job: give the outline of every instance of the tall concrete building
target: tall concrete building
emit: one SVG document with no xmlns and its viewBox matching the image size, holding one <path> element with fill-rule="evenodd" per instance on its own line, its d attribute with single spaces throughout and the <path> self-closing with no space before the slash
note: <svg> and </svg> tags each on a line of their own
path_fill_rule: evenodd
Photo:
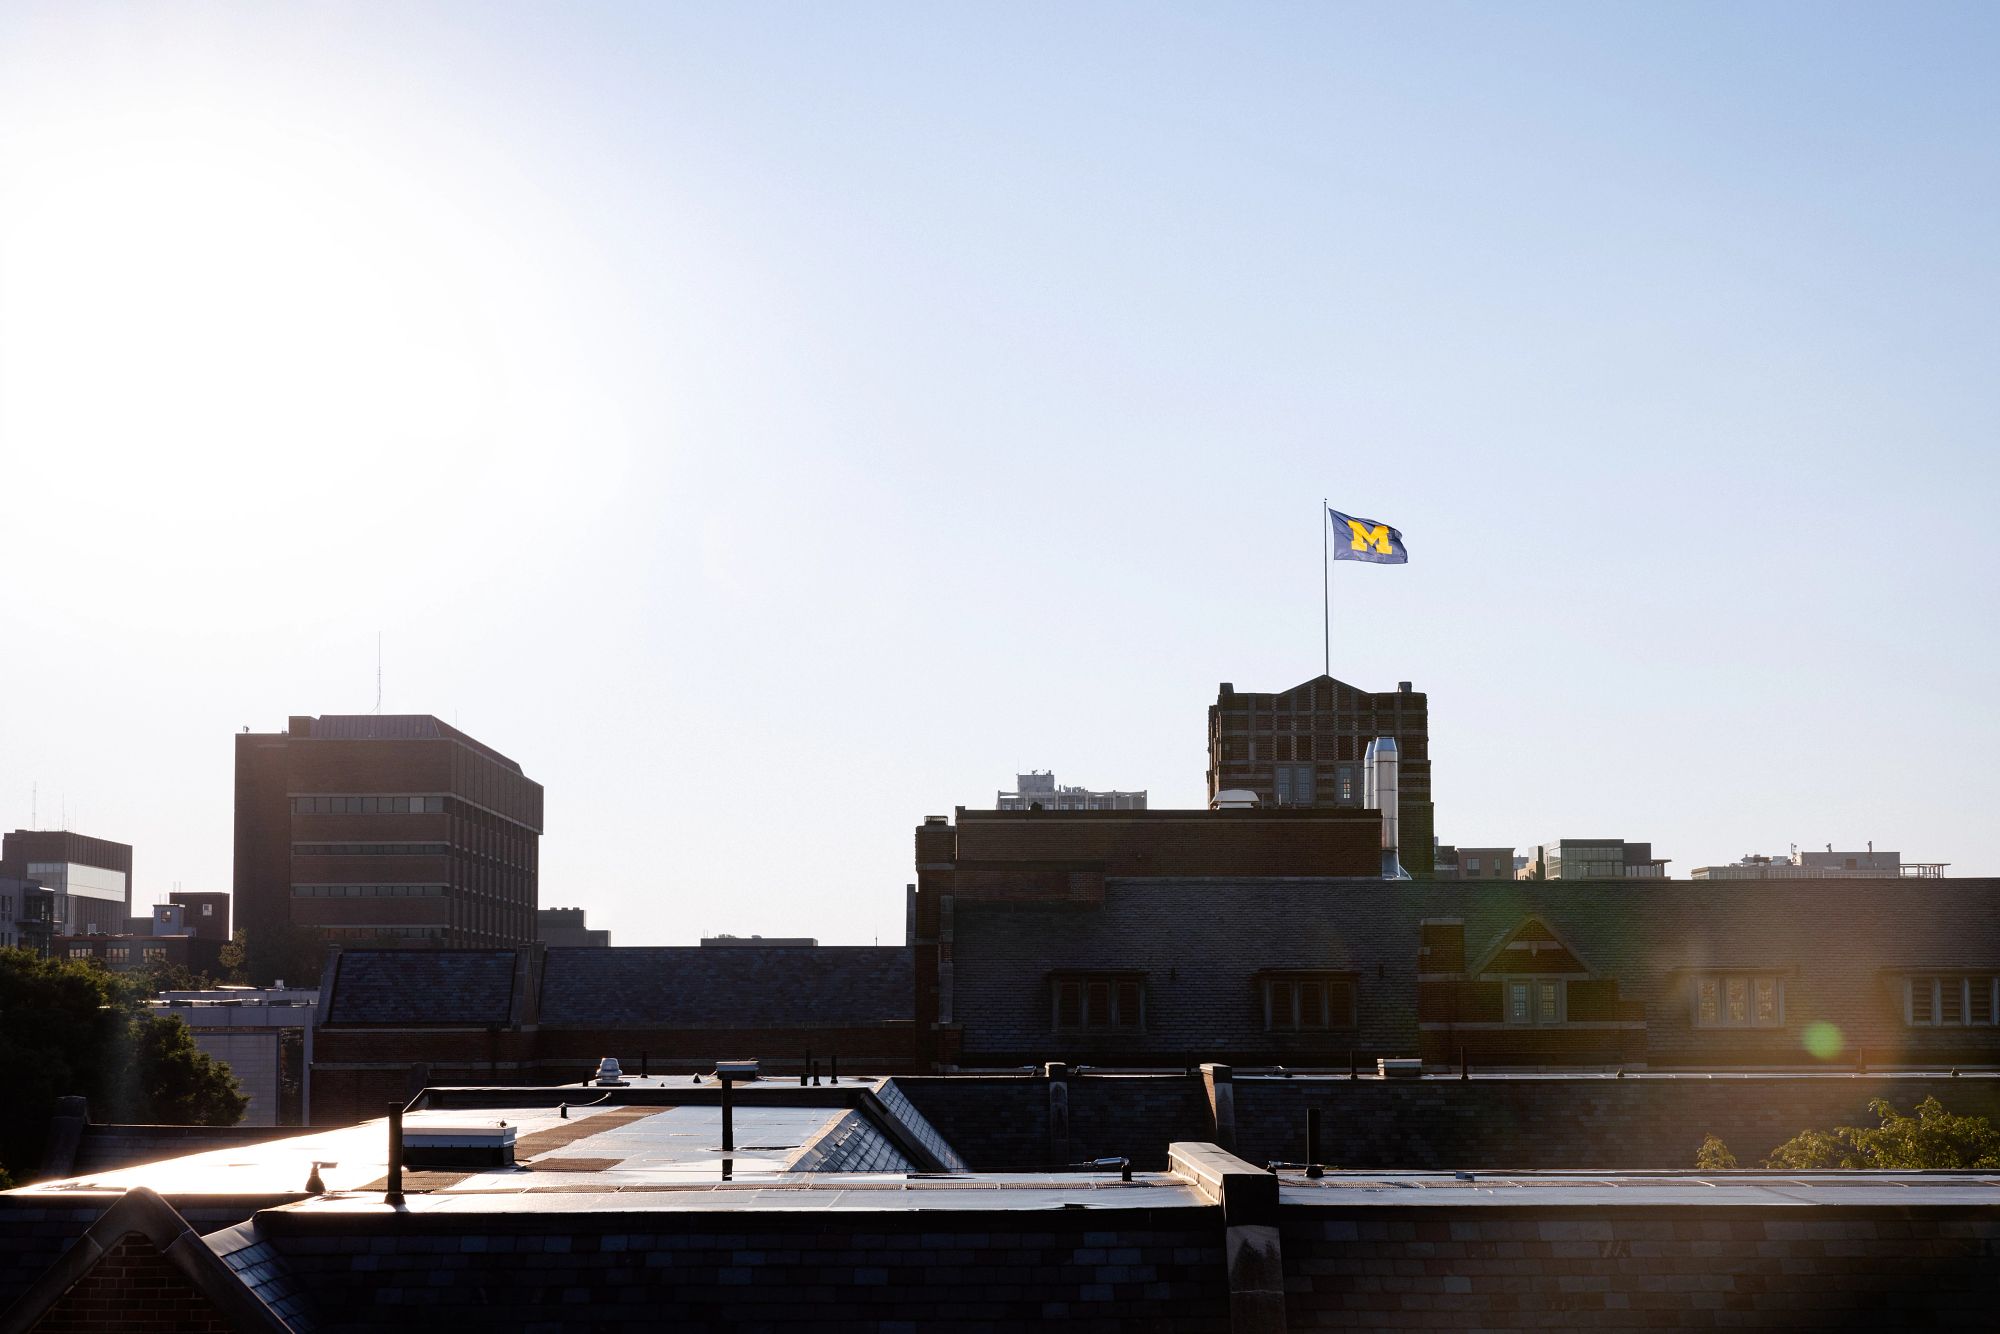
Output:
<svg viewBox="0 0 2000 1334">
<path fill-rule="evenodd" d="M 543 791 L 513 760 L 430 715 L 292 716 L 284 733 L 243 733 L 236 738 L 234 905 L 236 922 L 256 949 L 259 933 L 278 934 L 287 926 L 312 927 L 330 942 L 381 945 L 507 946 L 532 943 L 537 937 L 538 843 L 543 821 Z"/>
<path fill-rule="evenodd" d="M 131 910 L 133 854 L 132 846 L 62 830 L 15 830 L 0 837 L 0 875 L 35 881 L 53 894 L 52 916 L 48 924 L 54 936 L 124 932 Z"/>
<path fill-rule="evenodd" d="M 1394 737 L 1400 750 L 1399 853 L 1402 866 L 1419 879 L 1433 876 L 1434 822 L 1428 742 L 1427 696 L 1403 681 L 1394 693 L 1370 693 L 1323 675 L 1279 693 L 1241 692 L 1225 681 L 1209 711 L 1207 780 L 1211 803 L 1223 791 L 1246 790 L 1256 794 L 1262 806 L 1361 807 L 1364 796 L 1363 760 L 1369 741 L 1381 736 Z"/>
</svg>

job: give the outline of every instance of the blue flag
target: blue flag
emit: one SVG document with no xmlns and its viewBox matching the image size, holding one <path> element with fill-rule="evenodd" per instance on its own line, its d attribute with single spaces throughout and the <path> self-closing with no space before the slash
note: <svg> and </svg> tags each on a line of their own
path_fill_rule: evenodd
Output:
<svg viewBox="0 0 2000 1334">
<path fill-rule="evenodd" d="M 1408 555 L 1401 532 L 1370 519 L 1357 518 L 1332 510 L 1329 506 L 1327 511 L 1332 528 L 1331 554 L 1334 560 L 1351 560 L 1386 564 L 1407 563 Z"/>
</svg>

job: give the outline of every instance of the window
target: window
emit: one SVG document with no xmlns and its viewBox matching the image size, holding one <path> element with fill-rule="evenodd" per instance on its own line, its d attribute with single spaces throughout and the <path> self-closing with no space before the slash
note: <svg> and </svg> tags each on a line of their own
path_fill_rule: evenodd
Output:
<svg viewBox="0 0 2000 1334">
<path fill-rule="evenodd" d="M 1993 1026 L 2000 1017 L 2000 978 L 1992 974 L 1948 974 L 1909 977 L 1905 983 L 1906 1023 L 1911 1026 Z"/>
<path fill-rule="evenodd" d="M 130 961 L 130 947 L 123 945 L 105 946 L 104 957 L 107 963 L 125 963 Z"/>
<path fill-rule="evenodd" d="M 163 946 L 147 946 L 142 948 L 143 959 L 148 962 L 165 961 L 167 954 L 167 949 Z"/>
<path fill-rule="evenodd" d="M 201 906 L 201 915 L 205 917 L 209 917 L 213 916 L 214 904 L 205 902 Z"/>
<path fill-rule="evenodd" d="M 1264 1026 L 1267 1031 L 1321 1031 L 1352 1026 L 1354 1022 L 1354 992 L 1352 980 L 1347 975 L 1315 972 L 1280 972 L 1261 975 L 1259 986 Z"/>
<path fill-rule="evenodd" d="M 1779 1027 L 1784 1023 L 1782 978 L 1774 975 L 1714 975 L 1696 977 L 1694 1022 L 1697 1027 Z"/>
<path fill-rule="evenodd" d="M 88 959 L 93 957 L 94 953 L 92 947 L 85 945 L 74 945 L 69 948 L 68 954 L 71 959 Z"/>
<path fill-rule="evenodd" d="M 1059 1031 L 1140 1031 L 1144 1025 L 1144 1001 L 1143 976 L 1136 974 L 1058 974 L 1053 979 L 1053 1027 Z"/>
<path fill-rule="evenodd" d="M 1520 1025 L 1545 1025 L 1566 1023 L 1566 980 L 1558 978 L 1511 978 L 1504 982 L 1506 1023 Z"/>
<path fill-rule="evenodd" d="M 1481 859 L 1477 857 L 1468 857 L 1463 859 L 1463 867 L 1466 874 L 1477 875 L 1481 872 Z"/>
</svg>

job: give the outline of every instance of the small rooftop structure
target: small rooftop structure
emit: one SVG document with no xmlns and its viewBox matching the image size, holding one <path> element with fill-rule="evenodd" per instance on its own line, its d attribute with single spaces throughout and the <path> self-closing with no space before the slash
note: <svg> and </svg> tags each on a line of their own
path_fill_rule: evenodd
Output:
<svg viewBox="0 0 2000 1334">
<path fill-rule="evenodd" d="M 1147 791 L 1093 790 L 1078 786 L 1057 785 L 1052 771 L 1031 771 L 1017 776 L 1017 787 L 1013 792 L 1001 791 L 996 794 L 996 809 L 1008 811 L 1035 810 L 1143 810 L 1147 808 Z"/>
<path fill-rule="evenodd" d="M 1690 873 L 1691 879 L 1817 879 L 1942 878 L 1947 862 L 1905 862 L 1900 852 L 1874 849 L 1872 841 L 1864 851 L 1836 851 L 1830 843 L 1823 851 L 1806 851 L 1794 846 L 1786 856 L 1747 854 L 1729 865 L 1696 867 Z"/>
</svg>

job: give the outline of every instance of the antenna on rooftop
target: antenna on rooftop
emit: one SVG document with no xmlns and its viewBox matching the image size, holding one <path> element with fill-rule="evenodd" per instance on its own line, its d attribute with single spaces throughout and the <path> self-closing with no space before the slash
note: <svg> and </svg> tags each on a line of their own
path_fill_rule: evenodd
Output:
<svg viewBox="0 0 2000 1334">
<path fill-rule="evenodd" d="M 382 633 L 378 631 L 377 693 L 374 710 L 374 715 L 380 715 L 382 708 Z"/>
<path fill-rule="evenodd" d="M 31 828 L 39 829 L 38 814 L 38 782 L 31 785 Z"/>
</svg>

